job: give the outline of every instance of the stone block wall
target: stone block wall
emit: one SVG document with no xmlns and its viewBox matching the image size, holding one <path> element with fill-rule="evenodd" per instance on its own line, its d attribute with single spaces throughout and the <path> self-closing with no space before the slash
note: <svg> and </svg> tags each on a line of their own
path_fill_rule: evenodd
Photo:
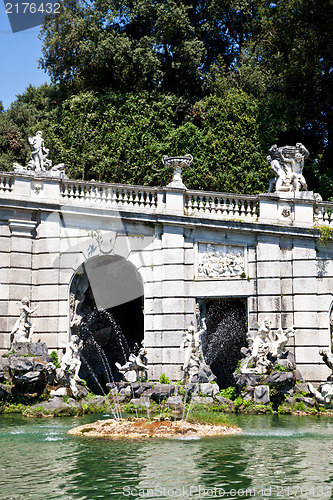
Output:
<svg viewBox="0 0 333 500">
<path fill-rule="evenodd" d="M 148 353 L 150 380 L 157 380 L 162 372 L 173 379 L 181 379 L 184 354 L 180 349 L 183 333 L 195 319 L 195 307 L 198 300 L 239 298 L 246 302 L 249 329 L 254 331 L 254 324 L 269 316 L 275 329 L 295 326 L 295 338 L 289 342 L 294 350 L 298 367 L 305 378 L 315 382 L 326 380 L 329 373 L 318 352 L 321 347 L 330 347 L 330 314 L 333 301 L 333 245 L 320 246 L 304 221 L 299 227 L 272 220 L 241 222 L 236 220 L 210 219 L 203 214 L 185 216 L 181 209 L 182 193 L 173 192 L 169 201 L 176 202 L 175 210 L 168 206 L 159 213 L 124 210 L 120 217 L 101 205 L 86 207 L 68 203 L 63 206 L 46 183 L 39 197 L 25 182 L 23 196 L 7 201 L 0 210 L 0 351 L 5 352 L 9 347 L 10 332 L 19 314 L 16 302 L 27 296 L 38 309 L 33 315 L 35 330 L 33 340 L 46 342 L 50 350 L 59 349 L 69 340 L 69 292 L 72 278 L 80 265 L 92 257 L 113 254 L 126 258 L 138 271 L 142 279 L 144 294 L 145 343 Z M 221 248 L 242 249 L 245 263 L 243 276 L 202 276 L 199 272 L 199 260 L 200 248 L 209 244 Z"/>
</svg>

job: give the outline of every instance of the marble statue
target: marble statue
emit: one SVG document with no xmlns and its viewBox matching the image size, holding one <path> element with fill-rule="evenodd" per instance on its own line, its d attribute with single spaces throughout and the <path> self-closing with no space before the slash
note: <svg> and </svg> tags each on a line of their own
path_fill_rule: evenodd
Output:
<svg viewBox="0 0 333 500">
<path fill-rule="evenodd" d="M 28 298 L 24 297 L 20 302 L 16 302 L 20 310 L 20 315 L 15 324 L 11 332 L 11 343 L 31 343 L 34 329 L 34 325 L 29 319 L 33 312 L 37 310 L 38 306 L 32 309 L 30 307 Z"/>
<path fill-rule="evenodd" d="M 271 326 L 271 321 L 269 317 L 266 317 L 260 324 L 256 323 L 254 325 L 258 330 L 254 337 L 250 334 L 247 335 L 250 343 L 252 342 L 249 353 L 241 364 L 241 373 L 258 373 L 263 374 L 267 373 L 272 366 L 272 360 L 276 360 L 281 356 L 286 345 L 290 338 L 294 336 L 295 332 L 293 328 L 291 328 L 284 330 L 280 327 L 277 331 L 272 331 Z"/>
<path fill-rule="evenodd" d="M 137 355 L 132 352 L 129 356 L 128 361 L 124 365 L 120 365 L 120 363 L 116 362 L 115 365 L 126 381 L 131 382 L 135 382 L 142 377 L 146 377 L 148 360 L 147 359 L 147 351 L 144 345 L 144 341 L 142 341 L 141 346 Z"/>
<path fill-rule="evenodd" d="M 206 247 L 206 252 L 199 253 L 198 276 L 201 277 L 217 278 L 222 277 L 232 277 L 241 275 L 245 270 L 245 262 L 243 254 L 240 250 L 234 251 L 230 250 L 223 252 L 216 251 L 215 246 L 209 243 Z"/>
<path fill-rule="evenodd" d="M 202 351 L 201 347 L 200 336 L 195 334 L 195 329 L 192 321 L 190 327 L 190 328 L 184 332 L 180 349 L 184 351 L 184 361 L 182 369 L 183 371 L 182 383 L 186 383 L 190 382 L 193 376 L 197 374 L 199 369 L 200 363 L 200 355 Z"/>
<path fill-rule="evenodd" d="M 23 166 L 17 163 L 13 163 L 13 171 L 19 173 L 26 173 L 28 174 L 32 172 L 39 173 L 43 173 L 44 176 L 51 177 L 59 177 L 67 179 L 65 172 L 65 166 L 63 163 L 53 166 L 52 161 L 48 157 L 49 153 L 49 149 L 45 147 L 43 136 L 41 131 L 37 131 L 36 135 L 28 138 L 29 144 L 33 147 L 27 166 Z"/>
<path fill-rule="evenodd" d="M 46 171 L 43 153 L 44 151 L 47 155 L 49 151 L 45 149 L 44 141 L 42 135 L 42 131 L 38 131 L 34 137 L 28 137 L 29 144 L 33 147 L 33 151 L 32 151 L 28 165 L 31 170 L 40 171 Z"/>
<path fill-rule="evenodd" d="M 198 303 L 196 306 L 196 329 L 192 321 L 191 321 L 189 329 L 184 332 L 180 348 L 184 353 L 184 361 L 182 369 L 183 373 L 181 383 L 186 384 L 192 382 L 212 382 L 217 378 L 212 372 L 210 368 L 205 361 L 203 351 L 203 343 L 205 342 L 207 330 L 205 318 L 201 317 Z"/>
<path fill-rule="evenodd" d="M 65 380 L 67 385 L 69 385 L 71 391 L 73 396 L 77 398 L 79 391 L 77 384 L 82 383 L 79 373 L 81 366 L 81 361 L 80 354 L 82 347 L 82 342 L 77 335 L 72 335 L 70 342 L 65 346 L 65 352 L 60 364 L 60 368 L 57 369 L 56 373 L 56 377 L 58 381 Z"/>
<path fill-rule="evenodd" d="M 275 178 L 270 180 L 268 193 L 271 193 L 275 184 L 275 192 L 299 192 L 301 188 L 305 191 L 309 190 L 303 174 L 304 162 L 309 156 L 308 150 L 300 143 L 296 143 L 296 146 L 286 146 L 278 148 L 276 144 L 270 147 L 266 158 L 275 174 Z"/>
<path fill-rule="evenodd" d="M 326 407 L 330 406 L 333 400 L 333 383 L 332 381 L 333 373 L 328 377 L 327 382 L 320 384 L 318 391 L 309 381 L 308 384 L 308 390 L 314 397 L 318 403 Z M 333 371 L 333 354 L 327 349 L 321 349 L 319 352 L 323 359 L 326 365 Z"/>
</svg>

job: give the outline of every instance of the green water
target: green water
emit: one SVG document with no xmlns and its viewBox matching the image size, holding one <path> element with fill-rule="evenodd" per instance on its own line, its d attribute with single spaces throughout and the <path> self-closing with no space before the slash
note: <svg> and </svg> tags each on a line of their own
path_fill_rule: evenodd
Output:
<svg viewBox="0 0 333 500">
<path fill-rule="evenodd" d="M 288 499 L 292 498 L 317 499 L 333 499 L 333 419 L 322 417 L 233 416 L 232 420 L 244 429 L 241 435 L 203 439 L 127 441 L 116 441 L 67 436 L 66 431 L 72 427 L 104 417 L 93 416 L 78 418 L 44 419 L 27 419 L 11 416 L 1 416 L 0 421 L 0 499 L 131 499 L 148 498 L 152 499 L 223 498 Z"/>
</svg>

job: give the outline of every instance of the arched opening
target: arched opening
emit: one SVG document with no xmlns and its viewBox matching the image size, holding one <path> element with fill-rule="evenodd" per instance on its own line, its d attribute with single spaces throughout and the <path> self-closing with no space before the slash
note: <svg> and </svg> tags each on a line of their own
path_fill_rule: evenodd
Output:
<svg viewBox="0 0 333 500">
<path fill-rule="evenodd" d="M 205 338 L 202 339 L 203 343 L 203 352 L 205 360 L 217 378 L 217 382 L 220 388 L 226 388 L 235 384 L 233 373 L 237 367 L 237 363 L 241 357 L 241 348 L 247 345 L 247 312 L 245 302 L 241 299 L 215 299 L 200 301 L 200 306 L 201 316 L 206 318 L 206 328 Z"/>
<path fill-rule="evenodd" d="M 143 286 L 141 277 L 135 267 L 123 257 L 115 255 L 92 258 L 81 265 L 77 270 L 72 280 L 70 288 L 70 323 L 71 335 L 78 335 L 82 341 L 81 359 L 82 363 L 79 376 L 85 380 L 90 390 L 97 394 L 103 394 L 106 390 L 106 384 L 120 380 L 120 375 L 114 363 L 125 364 L 130 353 L 137 349 L 144 337 L 143 302 Z"/>
</svg>

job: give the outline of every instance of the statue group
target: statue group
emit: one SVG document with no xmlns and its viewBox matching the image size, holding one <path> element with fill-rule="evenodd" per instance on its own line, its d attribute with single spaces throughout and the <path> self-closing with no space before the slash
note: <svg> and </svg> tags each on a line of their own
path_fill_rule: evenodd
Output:
<svg viewBox="0 0 333 500">
<path fill-rule="evenodd" d="M 248 336 L 250 347 L 248 352 L 240 367 L 241 373 L 256 373 L 263 374 L 268 373 L 273 365 L 273 362 L 280 358 L 290 338 L 294 336 L 295 332 L 293 328 L 291 328 L 284 330 L 280 328 L 275 331 L 271 330 L 271 321 L 269 317 L 266 317 L 260 324 L 256 323 L 254 326 L 257 328 L 257 332 L 254 336 L 249 333 Z"/>
<path fill-rule="evenodd" d="M 272 192 L 275 184 L 275 192 L 299 192 L 302 188 L 305 192 L 308 190 L 306 181 L 303 175 L 304 162 L 309 156 L 308 150 L 300 143 L 296 143 L 296 146 L 286 146 L 278 148 L 276 144 L 269 149 L 267 158 L 266 158 L 275 174 L 275 178 L 270 180 L 268 193 Z"/>
<path fill-rule="evenodd" d="M 18 173 L 33 172 L 43 172 L 45 175 L 53 177 L 60 177 L 67 178 L 64 171 L 65 167 L 64 163 L 58 164 L 53 166 L 52 160 L 48 158 L 49 153 L 49 149 L 45 147 L 42 131 L 37 131 L 36 135 L 28 138 L 28 142 L 32 148 L 32 150 L 29 161 L 26 167 L 16 163 L 13 164 L 13 171 Z"/>
</svg>

